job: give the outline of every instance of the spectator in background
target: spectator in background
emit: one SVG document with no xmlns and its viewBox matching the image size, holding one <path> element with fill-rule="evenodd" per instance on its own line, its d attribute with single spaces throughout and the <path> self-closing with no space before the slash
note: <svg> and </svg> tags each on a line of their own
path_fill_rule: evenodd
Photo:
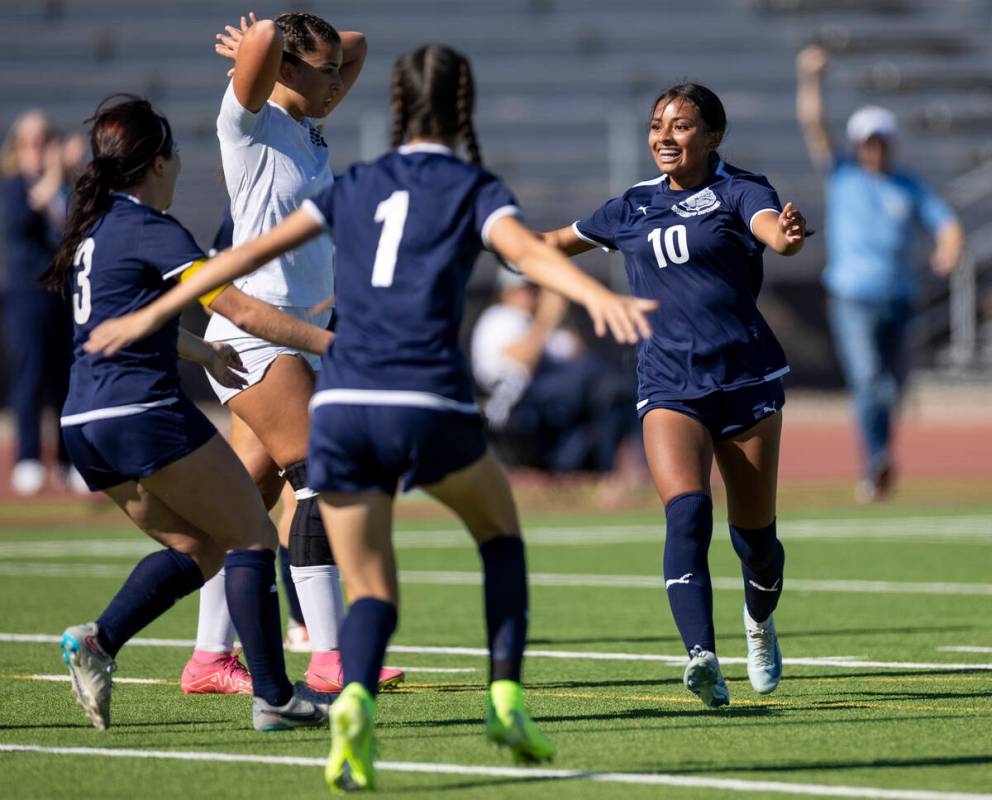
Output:
<svg viewBox="0 0 992 800">
<path fill-rule="evenodd" d="M 918 283 L 911 250 L 920 223 L 932 232 L 937 242 L 929 263 L 938 276 L 948 276 L 958 263 L 964 243 L 964 230 L 949 206 L 932 192 L 918 178 L 895 167 L 893 160 L 898 131 L 895 115 L 874 105 L 858 109 L 847 122 L 847 137 L 852 150 L 849 156 L 835 149 L 825 125 L 822 83 L 829 56 L 821 46 L 808 46 L 797 55 L 797 114 L 813 162 L 826 171 L 826 230 L 827 264 L 823 278 L 829 297 L 829 314 L 836 348 L 853 396 L 864 456 L 863 474 L 855 495 L 864 503 L 882 499 L 891 490 L 893 478 L 891 443 L 893 422 L 905 385 L 908 368 L 908 330 Z"/>
<path fill-rule="evenodd" d="M 76 168 L 84 156 L 85 144 L 80 136 L 72 136 L 63 143 L 56 136 L 42 112 L 32 110 L 20 115 L 11 126 L 1 151 L 3 180 L 0 186 L 0 212 L 7 267 L 3 309 L 11 382 L 10 401 L 16 425 L 17 451 L 11 478 L 12 490 L 21 495 L 34 495 L 44 487 L 47 475 L 41 460 L 41 415 L 46 402 L 59 414 L 67 391 L 72 341 L 70 310 L 66 298 L 41 288 L 36 279 L 50 265 L 61 238 L 66 216 L 66 174 Z M 75 488 L 82 485 L 68 458 L 59 435 L 58 458 L 61 476 Z"/>
<path fill-rule="evenodd" d="M 498 302 L 483 311 L 474 329 L 471 342 L 472 365 L 476 381 L 488 397 L 484 410 L 494 433 L 512 448 L 511 461 L 555 473 L 586 470 L 604 475 L 613 472 L 619 446 L 636 428 L 633 389 L 626 377 L 587 351 L 580 337 L 561 326 L 568 309 L 568 302 L 556 293 L 538 288 L 513 272 L 500 271 Z"/>
</svg>

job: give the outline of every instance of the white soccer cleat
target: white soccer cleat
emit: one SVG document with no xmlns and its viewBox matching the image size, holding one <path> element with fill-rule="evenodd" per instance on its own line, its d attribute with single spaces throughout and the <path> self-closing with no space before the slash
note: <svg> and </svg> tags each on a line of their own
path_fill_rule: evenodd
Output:
<svg viewBox="0 0 992 800">
<path fill-rule="evenodd" d="M 110 727 L 110 704 L 113 685 L 111 675 L 117 668 L 113 658 L 102 650 L 96 638 L 99 626 L 94 622 L 68 627 L 63 634 L 61 642 L 63 657 L 69 669 L 73 694 L 95 728 L 104 730 Z"/>
<path fill-rule="evenodd" d="M 720 669 L 717 657 L 714 653 L 697 645 L 689 652 L 690 660 L 684 672 L 684 685 L 701 699 L 706 707 L 713 709 L 730 704 L 729 690 Z"/>
<path fill-rule="evenodd" d="M 761 624 L 752 619 L 745 604 L 743 615 L 747 645 L 747 668 L 749 679 L 755 691 L 761 694 L 768 694 L 776 689 L 780 681 L 782 673 L 782 658 L 772 615 Z"/>
</svg>

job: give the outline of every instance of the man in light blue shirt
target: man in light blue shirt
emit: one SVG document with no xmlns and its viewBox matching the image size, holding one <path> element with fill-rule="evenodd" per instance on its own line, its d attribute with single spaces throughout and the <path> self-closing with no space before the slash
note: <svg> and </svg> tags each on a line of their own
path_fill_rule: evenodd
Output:
<svg viewBox="0 0 992 800">
<path fill-rule="evenodd" d="M 828 262 L 823 275 L 836 349 L 853 393 L 864 453 L 864 473 L 856 495 L 865 502 L 883 498 L 892 484 L 891 428 L 908 370 L 908 327 L 919 284 L 911 250 L 920 225 L 932 232 L 936 245 L 930 260 L 933 271 L 943 277 L 955 269 L 964 243 L 964 231 L 951 208 L 914 176 L 893 167 L 892 154 L 899 127 L 892 112 L 873 105 L 856 110 L 847 123 L 847 137 L 853 150 L 850 156 L 837 153 L 824 124 L 822 77 L 829 57 L 824 49 L 813 45 L 799 52 L 797 111 L 811 157 L 817 165 L 826 169 L 826 229 Z"/>
</svg>

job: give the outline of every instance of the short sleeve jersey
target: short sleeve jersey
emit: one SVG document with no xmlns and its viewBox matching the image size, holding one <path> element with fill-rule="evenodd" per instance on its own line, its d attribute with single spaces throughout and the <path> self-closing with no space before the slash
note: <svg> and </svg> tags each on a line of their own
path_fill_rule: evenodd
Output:
<svg viewBox="0 0 992 800">
<path fill-rule="evenodd" d="M 205 257 L 189 232 L 171 216 L 151 208 L 124 194 L 115 194 L 111 209 L 89 230 L 76 251 L 71 287 L 74 323 L 74 359 L 67 398 L 63 408 L 63 424 L 68 418 L 83 416 L 79 422 L 118 416 L 122 407 L 154 406 L 175 400 L 180 394 L 177 355 L 178 317 L 153 334 L 131 344 L 110 357 L 85 352 L 83 347 L 91 332 L 99 323 L 143 308 L 173 286 L 179 275 L 193 263 Z"/>
<path fill-rule="evenodd" d="M 833 165 L 826 182 L 826 222 L 828 261 L 823 280 L 832 293 L 845 298 L 870 302 L 895 300 L 908 302 L 917 294 L 918 282 L 911 252 L 920 225 L 932 231 L 955 218 L 952 209 L 914 176 L 903 172 L 879 173 L 868 171 L 850 159 L 838 159 Z"/>
<path fill-rule="evenodd" d="M 782 210 L 777 194 L 765 178 L 720 162 L 712 176 L 701 186 L 682 191 L 671 189 L 665 176 L 639 183 L 572 226 L 577 235 L 591 244 L 622 252 L 633 295 L 659 300 L 659 309 L 649 315 L 653 335 L 638 346 L 639 404 L 659 399 L 694 399 L 715 391 L 733 389 L 774 379 L 789 371 L 783 350 L 755 304 L 763 279 L 762 245 L 752 233 L 753 221 L 761 212 Z"/>
<path fill-rule="evenodd" d="M 304 200 L 333 183 L 328 146 L 322 134 L 308 118 L 298 122 L 286 111 L 271 101 L 254 113 L 241 106 L 230 83 L 224 96 L 217 123 L 225 181 L 230 199 L 233 222 L 233 244 L 238 245 L 253 240 L 277 225 L 300 206 Z M 275 259 L 235 282 L 235 286 L 250 295 L 278 306 L 310 307 L 323 302 L 334 293 L 333 272 L 333 245 L 327 237 L 319 237 Z"/>
<path fill-rule="evenodd" d="M 329 188 L 302 206 L 331 231 L 337 231 L 336 339 L 324 358 L 318 388 L 382 390 L 384 401 L 403 404 L 401 395 L 430 395 L 463 404 L 473 404 L 473 388 L 458 341 L 466 284 L 481 249 L 488 244 L 489 227 L 502 216 L 520 214 L 512 194 L 497 178 L 456 158 L 448 148 L 431 143 L 400 147 L 370 164 L 354 165 Z"/>
</svg>

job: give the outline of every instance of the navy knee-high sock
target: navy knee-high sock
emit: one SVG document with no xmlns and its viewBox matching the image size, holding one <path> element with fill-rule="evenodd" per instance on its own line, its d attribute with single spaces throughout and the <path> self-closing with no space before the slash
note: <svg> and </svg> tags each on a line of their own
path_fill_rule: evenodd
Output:
<svg viewBox="0 0 992 800">
<path fill-rule="evenodd" d="M 524 545 L 521 537 L 497 537 L 478 547 L 483 564 L 485 608 L 490 656 L 490 681 L 501 680 L 520 681 L 523 656 L 526 640 L 528 620 L 528 589 Z"/>
<path fill-rule="evenodd" d="M 293 695 L 293 688 L 286 675 L 281 630 L 273 551 L 238 549 L 227 553 L 224 560 L 226 597 L 231 617 L 242 644 L 254 686 L 254 695 L 273 705 L 280 706 L 288 702 Z"/>
<path fill-rule="evenodd" d="M 744 529 L 729 525 L 731 538 L 734 548 L 741 560 L 746 605 L 751 618 L 758 622 L 763 622 L 773 613 L 780 597 L 782 588 L 785 555 L 783 546 L 777 537 L 775 520 L 768 527 L 756 529 Z"/>
<path fill-rule="evenodd" d="M 378 679 L 383 663 L 388 642 L 397 625 L 397 609 L 394 604 L 375 598 L 361 598 L 351 605 L 339 634 L 344 683 L 360 682 L 374 697 L 378 690 Z"/>
<path fill-rule="evenodd" d="M 280 575 L 288 606 L 289 617 L 301 625 L 304 621 L 299 599 L 291 573 L 290 555 L 288 548 L 279 545 L 279 563 Z"/>
<path fill-rule="evenodd" d="M 148 555 L 136 565 L 121 588 L 97 621 L 99 629 L 97 637 L 99 644 L 109 655 L 114 656 L 129 639 L 170 608 L 179 599 L 199 589 L 204 583 L 203 573 L 192 557 L 171 549 L 164 549 Z"/>
<path fill-rule="evenodd" d="M 677 628 L 688 651 L 698 646 L 715 653 L 715 637 L 713 621 L 712 587 L 708 564 L 708 550 L 712 536 L 712 499 L 704 493 L 694 492 L 677 496 L 666 505 L 666 535 L 664 553 L 664 575 L 667 594 Z"/>
</svg>

